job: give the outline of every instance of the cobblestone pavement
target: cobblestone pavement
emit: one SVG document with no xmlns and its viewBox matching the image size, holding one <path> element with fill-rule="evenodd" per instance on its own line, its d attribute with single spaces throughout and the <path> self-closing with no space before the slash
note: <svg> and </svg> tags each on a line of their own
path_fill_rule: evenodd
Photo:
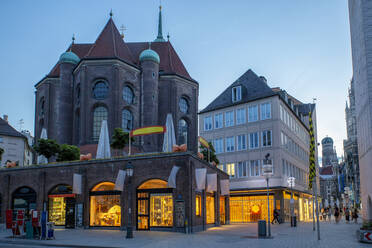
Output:
<svg viewBox="0 0 372 248">
<path fill-rule="evenodd" d="M 160 248 L 169 247 L 175 248 L 190 247 L 192 248 L 199 247 L 213 248 L 224 247 L 232 248 L 237 247 L 248 247 L 252 248 L 269 247 L 275 247 L 291 248 L 304 247 L 339 248 L 368 247 L 372 248 L 372 245 L 368 244 L 359 243 L 356 238 L 356 231 L 360 225 L 342 223 L 336 224 L 334 223 L 320 222 L 321 240 L 317 241 L 317 231 L 313 232 L 313 223 L 299 223 L 298 227 L 292 228 L 287 224 L 276 225 L 272 226 L 272 239 L 257 239 L 257 224 L 249 224 L 229 225 L 212 228 L 204 232 L 188 235 L 180 233 L 160 232 L 134 232 L 134 239 L 129 240 L 125 239 L 125 232 L 114 230 L 76 230 L 64 229 L 56 230 L 56 240 L 38 241 L 18 240 L 14 241 L 5 237 L 10 233 L 0 233 L 0 247 L 17 247 L 37 247 L 41 246 L 46 247 L 51 247 L 55 246 L 64 247 L 142 247 Z"/>
</svg>

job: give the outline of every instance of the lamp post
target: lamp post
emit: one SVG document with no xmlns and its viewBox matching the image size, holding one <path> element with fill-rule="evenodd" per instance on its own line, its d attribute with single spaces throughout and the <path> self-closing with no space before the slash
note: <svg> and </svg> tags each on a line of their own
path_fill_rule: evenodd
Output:
<svg viewBox="0 0 372 248">
<path fill-rule="evenodd" d="M 295 226 L 294 213 L 294 203 L 293 192 L 293 188 L 295 185 L 295 177 L 289 177 L 287 180 L 288 184 L 291 189 L 291 194 L 290 205 L 291 221 L 291 227 L 295 227 L 296 225 Z"/>
<path fill-rule="evenodd" d="M 131 182 L 133 174 L 133 166 L 131 162 L 129 161 L 126 165 L 125 170 L 128 177 L 128 216 L 127 231 L 126 238 L 129 239 L 133 238 L 132 218 L 131 208 L 132 206 L 132 199 L 131 195 L 132 191 L 132 182 Z"/>
<path fill-rule="evenodd" d="M 267 193 L 268 211 L 268 238 L 272 237 L 271 236 L 271 228 L 270 224 L 271 220 L 270 215 L 270 211 L 269 192 L 269 179 L 273 172 L 273 166 L 271 160 L 269 159 L 270 155 L 269 153 L 265 155 L 265 159 L 263 161 L 263 175 L 265 176 L 267 184 Z"/>
</svg>

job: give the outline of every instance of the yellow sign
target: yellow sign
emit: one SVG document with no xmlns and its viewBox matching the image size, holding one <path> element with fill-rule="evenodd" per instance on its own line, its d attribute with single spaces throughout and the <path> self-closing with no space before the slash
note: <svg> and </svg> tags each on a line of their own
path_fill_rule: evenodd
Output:
<svg viewBox="0 0 372 248">
<path fill-rule="evenodd" d="M 204 137 L 199 136 L 199 141 L 201 145 L 209 149 L 209 145 L 208 141 L 203 138 Z"/>
<path fill-rule="evenodd" d="M 138 136 L 153 134 L 163 133 L 166 132 L 166 127 L 164 126 L 147 126 L 149 127 L 144 127 L 136 129 L 131 131 L 130 135 L 131 137 Z"/>
</svg>

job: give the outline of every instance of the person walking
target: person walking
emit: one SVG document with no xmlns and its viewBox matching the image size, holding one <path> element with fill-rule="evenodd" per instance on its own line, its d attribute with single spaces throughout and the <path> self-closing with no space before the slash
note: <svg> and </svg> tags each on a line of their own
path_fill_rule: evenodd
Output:
<svg viewBox="0 0 372 248">
<path fill-rule="evenodd" d="M 279 225 L 280 223 L 279 218 L 279 214 L 277 209 L 274 209 L 273 213 L 274 217 L 271 223 L 274 224 L 275 220 Z"/>
<path fill-rule="evenodd" d="M 345 217 L 346 223 L 349 223 L 350 219 L 350 212 L 349 208 L 346 208 L 345 211 Z"/>
<path fill-rule="evenodd" d="M 340 214 L 339 209 L 336 205 L 334 212 L 334 215 L 336 224 L 338 224 L 339 220 L 339 216 Z"/>
<path fill-rule="evenodd" d="M 358 220 L 358 213 L 357 208 L 354 208 L 354 210 L 352 214 L 352 216 L 354 220 L 354 221 L 357 225 L 358 221 L 357 218 Z"/>
</svg>

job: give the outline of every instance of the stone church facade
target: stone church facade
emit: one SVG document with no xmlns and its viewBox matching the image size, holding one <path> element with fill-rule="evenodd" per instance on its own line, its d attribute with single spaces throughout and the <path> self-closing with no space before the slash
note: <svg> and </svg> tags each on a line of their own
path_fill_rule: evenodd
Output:
<svg viewBox="0 0 372 248">
<path fill-rule="evenodd" d="M 178 144 L 187 144 L 190 151 L 197 152 L 197 126 L 198 84 L 189 74 L 169 40 L 165 40 L 162 35 L 161 10 L 160 8 L 158 38 L 153 42 L 124 42 L 124 35 L 120 34 L 111 17 L 95 42 L 91 44 L 78 44 L 73 41 L 66 52 L 62 54 L 58 62 L 44 78 L 35 85 L 36 90 L 35 107 L 35 139 L 39 139 L 43 128 L 47 130 L 48 138 L 54 139 L 61 144 L 65 143 L 80 146 L 97 143 L 99 136 L 102 120 L 107 119 L 109 133 L 111 137 L 115 128 L 119 127 L 126 131 L 145 126 L 160 125 L 165 125 L 166 117 L 168 113 L 172 114 Z M 136 139 L 135 143 L 141 151 L 148 152 L 160 151 L 162 146 L 162 135 L 150 135 Z"/>
</svg>

